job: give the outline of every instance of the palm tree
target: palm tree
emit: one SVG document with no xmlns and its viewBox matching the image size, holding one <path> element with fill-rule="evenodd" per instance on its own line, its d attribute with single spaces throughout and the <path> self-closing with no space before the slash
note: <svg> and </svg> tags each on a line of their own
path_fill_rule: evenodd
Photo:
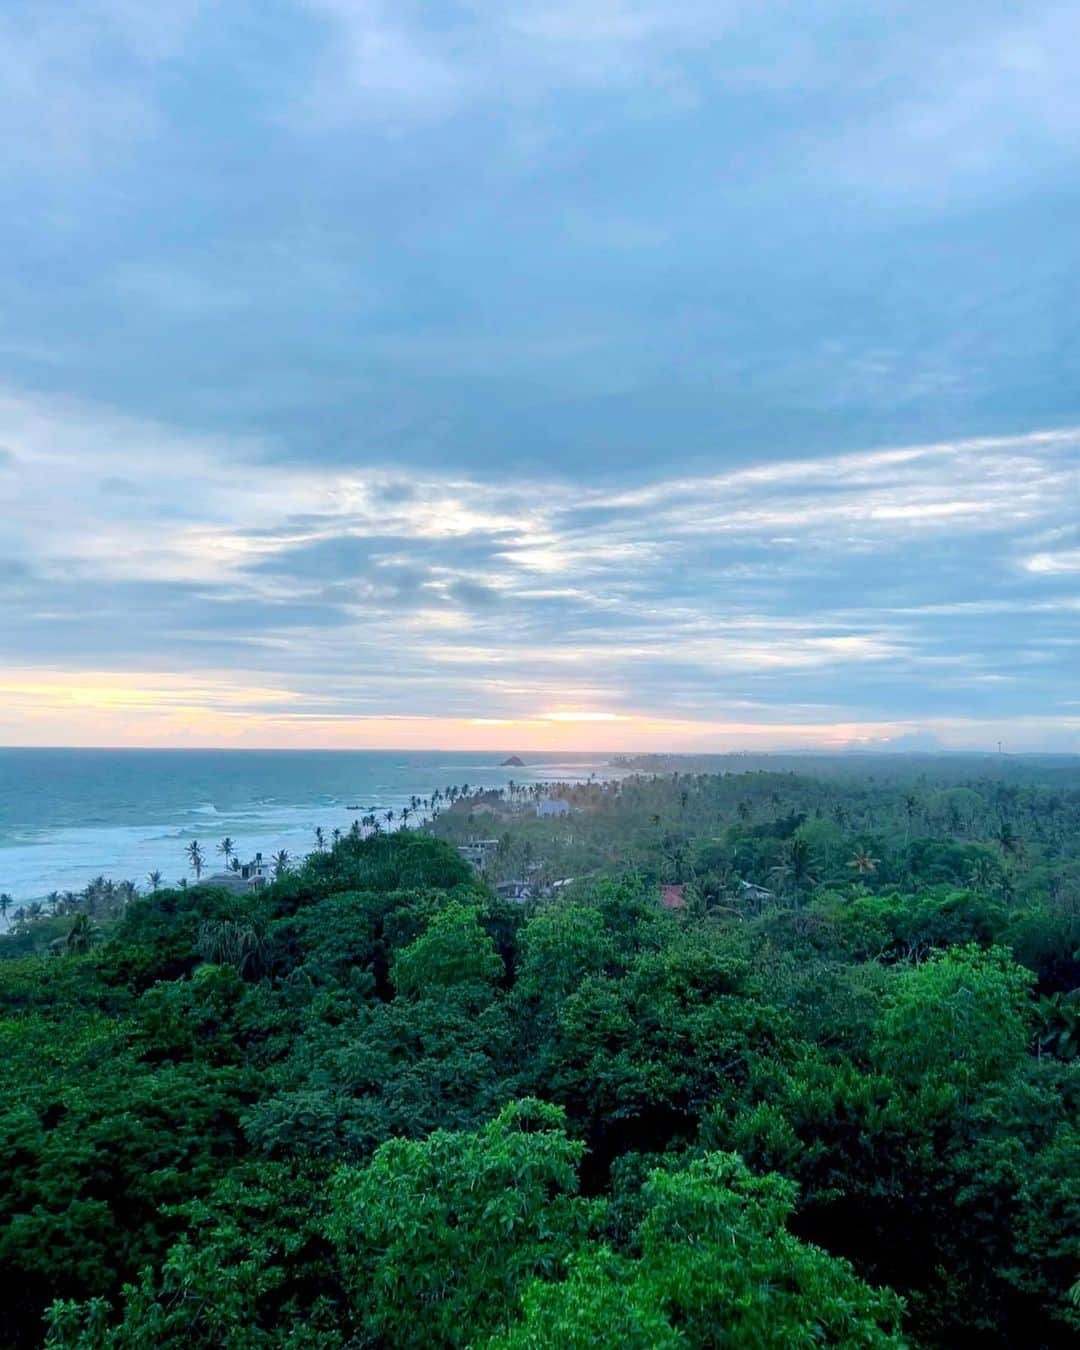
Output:
<svg viewBox="0 0 1080 1350">
<path fill-rule="evenodd" d="M 877 871 L 878 860 L 870 855 L 865 849 L 856 848 L 852 856 L 848 861 L 847 866 L 855 870 L 862 876 L 871 875 Z"/>
<path fill-rule="evenodd" d="M 231 964 L 243 975 L 258 975 L 264 964 L 266 953 L 266 945 L 260 930 L 254 926 L 237 921 L 223 920 L 203 922 L 199 927 L 196 948 L 203 960 L 215 964 Z"/>
<path fill-rule="evenodd" d="M 997 882 L 999 875 L 999 869 L 996 863 L 988 856 L 980 856 L 973 861 L 968 869 L 967 880 L 972 889 L 982 894 L 989 894 Z"/>
<path fill-rule="evenodd" d="M 290 869 L 290 856 L 287 850 L 283 848 L 273 855 L 273 867 L 275 879 L 279 879 L 285 875 Z"/>
<path fill-rule="evenodd" d="M 388 825 L 392 823 L 395 817 L 394 809 L 389 808 L 384 812 L 384 817 Z"/>
<path fill-rule="evenodd" d="M 156 893 L 162 884 L 162 873 L 158 870 L 154 870 L 149 873 L 147 877 L 147 881 L 152 891 Z"/>
<path fill-rule="evenodd" d="M 200 878 L 204 864 L 204 857 L 197 840 L 193 840 L 187 847 L 186 851 L 192 868 L 195 872 L 197 882 Z"/>
<path fill-rule="evenodd" d="M 407 827 L 408 818 L 411 813 L 411 809 L 408 805 L 401 808 L 400 815 L 403 827 Z"/>
<path fill-rule="evenodd" d="M 7 914 L 13 903 L 13 898 L 10 893 L 0 893 L 0 918 L 6 918 Z"/>
<path fill-rule="evenodd" d="M 317 851 L 321 852 L 325 851 L 326 843 L 325 835 L 321 826 L 314 829 L 314 838 Z"/>
<path fill-rule="evenodd" d="M 342 832 L 340 828 L 336 827 L 332 830 L 331 838 L 333 847 L 336 847 L 341 842 L 342 836 Z"/>
<path fill-rule="evenodd" d="M 49 908 L 54 915 L 58 912 L 61 902 L 61 897 L 59 891 L 53 890 L 47 894 L 46 900 Z"/>
<path fill-rule="evenodd" d="M 230 860 L 235 853 L 235 843 L 229 836 L 225 836 L 217 846 L 217 851 L 223 855 L 225 863 L 226 869 L 229 869 Z"/>
<path fill-rule="evenodd" d="M 1018 855 L 1022 852 L 1023 846 L 1022 840 L 1016 835 L 1009 822 L 1003 819 L 994 837 L 1002 851 L 1004 857 L 1013 857 Z"/>
<path fill-rule="evenodd" d="M 814 884 L 816 878 L 813 873 L 810 849 L 805 839 L 793 837 L 788 842 L 779 864 L 771 870 L 780 881 L 789 881 L 797 893 Z"/>
<path fill-rule="evenodd" d="M 72 926 L 67 935 L 64 943 L 66 951 L 70 954 L 79 954 L 87 951 L 98 937 L 100 931 L 87 914 L 83 913 L 76 916 Z"/>
</svg>

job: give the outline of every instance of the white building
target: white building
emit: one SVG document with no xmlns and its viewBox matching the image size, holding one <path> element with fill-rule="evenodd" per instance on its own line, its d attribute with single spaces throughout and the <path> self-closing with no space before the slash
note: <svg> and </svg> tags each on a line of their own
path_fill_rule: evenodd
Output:
<svg viewBox="0 0 1080 1350">
<path fill-rule="evenodd" d="M 257 889 L 270 883 L 272 879 L 272 865 L 270 861 L 264 858 L 261 852 L 257 852 L 252 860 L 248 863 L 242 864 L 238 875 L 246 882 L 248 889 Z"/>
<path fill-rule="evenodd" d="M 457 850 L 462 858 L 471 865 L 477 868 L 483 868 L 488 858 L 498 846 L 499 841 L 495 839 L 474 839 L 465 844 L 457 845 Z"/>
<path fill-rule="evenodd" d="M 246 893 L 263 887 L 272 881 L 272 864 L 259 852 L 250 862 L 228 870 L 210 875 L 201 884 L 226 890 L 233 893 Z"/>
<path fill-rule="evenodd" d="M 556 798 L 552 799 L 540 799 L 536 805 L 536 813 L 538 817 L 562 817 L 570 814 L 571 810 L 570 804 L 566 800 Z"/>
</svg>

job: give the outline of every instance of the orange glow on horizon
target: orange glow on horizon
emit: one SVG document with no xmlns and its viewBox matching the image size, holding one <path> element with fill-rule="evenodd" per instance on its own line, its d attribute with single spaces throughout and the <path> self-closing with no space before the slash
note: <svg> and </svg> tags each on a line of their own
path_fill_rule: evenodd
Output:
<svg viewBox="0 0 1080 1350">
<path fill-rule="evenodd" d="M 11 746 L 310 749 L 632 752 L 719 752 L 745 750 L 838 749 L 880 746 L 916 730 L 931 730 L 949 747 L 994 744 L 1002 728 L 996 724 L 932 719 L 914 723 L 845 720 L 776 722 L 673 717 L 644 710 L 631 712 L 560 708 L 517 716 L 443 717 L 393 712 L 380 715 L 325 711 L 325 705 L 297 691 L 254 681 L 245 685 L 241 672 L 193 674 L 24 670 L 0 672 L 0 744 Z M 1045 735 L 1044 719 L 1026 719 L 1033 735 Z M 1080 730 L 1080 718 L 1074 718 L 1067 729 Z M 1058 732 L 1064 729 L 1060 718 L 1053 721 Z"/>
</svg>

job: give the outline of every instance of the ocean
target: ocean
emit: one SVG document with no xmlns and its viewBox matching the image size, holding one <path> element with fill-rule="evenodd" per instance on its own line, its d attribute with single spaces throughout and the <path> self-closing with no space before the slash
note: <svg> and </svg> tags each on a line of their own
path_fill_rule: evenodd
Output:
<svg viewBox="0 0 1080 1350">
<path fill-rule="evenodd" d="M 346 830 L 358 815 L 400 807 L 448 786 L 500 787 L 513 782 L 576 780 L 609 776 L 608 760 L 599 754 L 525 754 L 526 768 L 501 766 L 502 754 L 456 752 L 0 749 L 0 892 L 8 892 L 17 903 L 45 897 L 50 891 L 80 890 L 98 874 L 116 881 L 130 879 L 144 890 L 149 871 L 160 870 L 167 886 L 190 874 L 184 850 L 193 838 L 201 844 L 210 872 L 223 865 L 216 845 L 228 834 L 242 859 L 286 848 L 295 859 L 312 851 L 314 828 Z"/>
</svg>

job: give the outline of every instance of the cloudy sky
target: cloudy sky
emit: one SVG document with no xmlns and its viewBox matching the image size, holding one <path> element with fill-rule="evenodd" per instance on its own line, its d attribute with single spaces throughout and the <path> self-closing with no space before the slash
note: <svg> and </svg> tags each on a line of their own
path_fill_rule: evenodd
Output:
<svg viewBox="0 0 1080 1350">
<path fill-rule="evenodd" d="M 440 0 L 7 0 L 0 16 L 0 743 L 721 748 L 876 743 L 1080 750 L 1080 20 L 1074 5 L 762 0 Z"/>
</svg>

